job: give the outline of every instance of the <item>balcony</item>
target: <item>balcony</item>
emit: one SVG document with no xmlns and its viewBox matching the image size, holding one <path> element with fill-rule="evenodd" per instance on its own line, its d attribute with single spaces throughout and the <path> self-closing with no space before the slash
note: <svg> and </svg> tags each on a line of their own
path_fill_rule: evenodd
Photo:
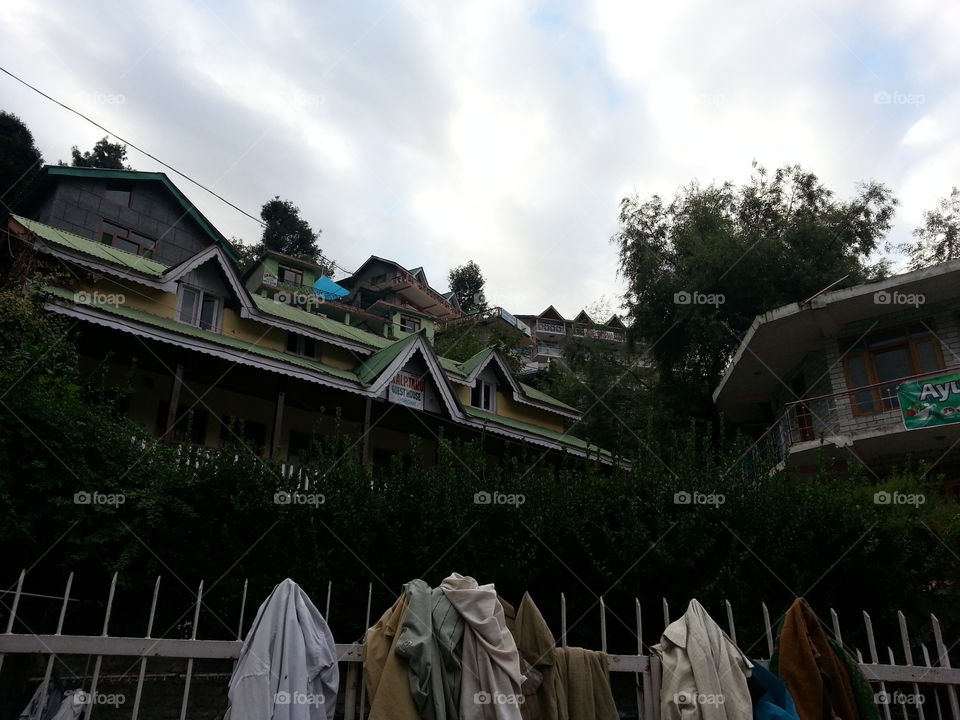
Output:
<svg viewBox="0 0 960 720">
<path fill-rule="evenodd" d="M 823 460 L 827 462 L 861 461 L 869 467 L 902 462 L 909 456 L 915 459 L 926 456 L 939 459 L 960 441 L 960 423 L 909 430 L 904 426 L 896 388 L 902 383 L 955 373 L 958 368 L 947 368 L 786 403 L 782 415 L 756 442 L 748 454 L 747 462 L 757 468 L 780 469 L 788 458 L 791 465 L 798 468 L 811 468 Z"/>
<path fill-rule="evenodd" d="M 574 328 L 573 335 L 576 337 L 584 337 L 623 343 L 625 338 L 623 331 L 617 331 L 600 328 L 579 327 L 579 326 Z"/>
<path fill-rule="evenodd" d="M 468 324 L 474 325 L 488 322 L 494 320 L 502 320 L 516 328 L 525 335 L 529 337 L 532 333 L 529 327 L 510 313 L 500 307 L 491 307 L 466 315 L 442 320 L 437 323 L 437 330 L 442 331 Z"/>
<path fill-rule="evenodd" d="M 535 325 L 536 332 L 566 335 L 566 330 L 564 325 L 560 323 L 552 323 L 538 320 Z"/>
<path fill-rule="evenodd" d="M 371 285 L 378 288 L 388 288 L 407 300 L 419 311 L 439 318 L 454 317 L 458 314 L 451 303 L 439 293 L 419 281 L 413 274 L 404 272 L 395 274 L 375 283 L 371 281 Z"/>
</svg>

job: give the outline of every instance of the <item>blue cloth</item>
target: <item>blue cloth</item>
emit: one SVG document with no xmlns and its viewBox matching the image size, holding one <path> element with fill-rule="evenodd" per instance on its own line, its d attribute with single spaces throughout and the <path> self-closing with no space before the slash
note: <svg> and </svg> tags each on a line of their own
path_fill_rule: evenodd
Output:
<svg viewBox="0 0 960 720">
<path fill-rule="evenodd" d="M 350 291 L 340 286 L 327 276 L 321 275 L 316 281 L 313 286 L 314 294 L 318 297 L 328 300 L 337 300 L 350 294 Z"/>
<path fill-rule="evenodd" d="M 795 705 L 784 681 L 755 661 L 753 661 L 752 673 L 748 680 L 748 686 L 753 702 L 753 714 L 754 720 L 800 720 Z"/>
</svg>

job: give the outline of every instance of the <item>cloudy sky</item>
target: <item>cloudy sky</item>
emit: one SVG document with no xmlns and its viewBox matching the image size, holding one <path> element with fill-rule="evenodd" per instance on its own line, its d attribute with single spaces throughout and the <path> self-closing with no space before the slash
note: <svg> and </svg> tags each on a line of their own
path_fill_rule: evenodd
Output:
<svg viewBox="0 0 960 720">
<path fill-rule="evenodd" d="M 263 201 L 275 195 L 295 201 L 315 228 L 322 228 L 321 245 L 343 268 L 354 269 L 371 253 L 425 268 L 432 284 L 445 291 L 448 269 L 473 258 L 485 272 L 488 298 L 516 313 L 538 312 L 551 302 L 568 317 L 604 295 L 613 299 L 619 290 L 616 249 L 610 243 L 621 197 L 629 193 L 670 195 L 689 179 L 744 181 L 754 159 L 768 166 L 800 161 L 844 197 L 863 179 L 887 182 L 901 201 L 892 240 L 905 239 L 927 209 L 960 181 L 960 5 L 936 0 L 670 2 L 375 0 L 311 2 L 185 3 L 178 0 L 95 2 L 7 1 L 0 65 L 207 185 L 256 216 Z M 88 150 L 103 132 L 0 74 L 0 106 L 27 121 L 48 163 L 68 157 L 72 144 Z M 172 178 L 223 232 L 252 242 L 260 235 L 257 224 L 171 173 Z M 133 150 L 129 161 L 140 171 L 162 168 Z"/>
</svg>

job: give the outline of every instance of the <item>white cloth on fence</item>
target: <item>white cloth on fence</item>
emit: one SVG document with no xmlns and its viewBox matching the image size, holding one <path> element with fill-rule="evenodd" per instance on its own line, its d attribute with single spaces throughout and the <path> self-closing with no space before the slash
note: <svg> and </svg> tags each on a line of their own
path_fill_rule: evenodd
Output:
<svg viewBox="0 0 960 720">
<path fill-rule="evenodd" d="M 660 643 L 652 648 L 661 658 L 663 667 L 660 699 L 662 720 L 751 720 L 753 716 L 752 704 L 747 682 L 752 664 L 713 620 L 698 601 L 691 600 L 685 615 L 665 628 Z"/>
<path fill-rule="evenodd" d="M 245 641 L 228 689 L 229 708 L 225 717 L 231 720 L 331 720 L 334 714 L 339 683 L 339 673 L 335 643 L 327 623 L 304 591 L 292 580 L 286 579 L 276 587 L 260 608 Z"/>
<path fill-rule="evenodd" d="M 504 611 L 493 584 L 479 585 L 474 578 L 452 573 L 440 586 L 447 598 L 465 621 L 462 651 L 462 671 L 460 704 L 461 720 L 521 720 L 519 705 L 524 701 L 520 686 L 523 679 L 517 647 L 505 621 Z"/>
</svg>

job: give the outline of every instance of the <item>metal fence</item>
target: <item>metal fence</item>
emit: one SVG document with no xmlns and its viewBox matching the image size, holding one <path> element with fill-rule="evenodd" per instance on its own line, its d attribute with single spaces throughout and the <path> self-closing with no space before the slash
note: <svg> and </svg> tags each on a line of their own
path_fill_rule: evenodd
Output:
<svg viewBox="0 0 960 720">
<path fill-rule="evenodd" d="M 46 656 L 45 673 L 36 679 L 44 697 L 50 686 L 55 661 L 65 656 L 87 656 L 94 659 L 92 674 L 87 677 L 86 695 L 96 699 L 104 658 L 129 658 L 139 662 L 136 689 L 128 716 L 135 720 L 140 716 L 148 663 L 161 658 L 186 660 L 186 672 L 174 678 L 182 683 L 178 717 L 214 717 L 191 708 L 191 687 L 196 676 L 193 663 L 198 660 L 236 661 L 240 654 L 246 618 L 247 583 L 243 591 L 235 640 L 199 639 L 198 632 L 204 590 L 201 582 L 193 601 L 193 619 L 188 638 L 152 637 L 162 581 L 156 579 L 145 636 L 121 637 L 108 634 L 118 577 L 114 574 L 107 595 L 101 635 L 62 635 L 74 580 L 71 572 L 62 595 L 51 598 L 61 604 L 55 633 L 49 634 L 15 632 L 21 601 L 38 596 L 25 590 L 26 571 L 20 573 L 11 602 L 1 601 L 8 614 L 5 633 L 0 634 L 0 681 L 6 655 Z M 930 615 L 932 647 L 911 640 L 904 614 L 898 613 L 899 637 L 891 646 L 877 643 L 870 614 L 862 613 L 863 633 L 867 646 L 866 658 L 859 648 L 848 646 L 875 693 L 874 698 L 883 719 L 960 720 L 957 695 L 960 670 L 952 667 L 938 617 Z M 659 693 L 662 672 L 658 658 L 643 641 L 644 625 L 640 601 L 634 598 L 636 654 L 607 654 L 611 675 L 625 674 L 634 687 L 628 699 L 618 692 L 618 706 L 625 717 L 634 714 L 643 720 L 660 720 Z M 338 717 L 351 720 L 367 717 L 366 697 L 361 674 L 364 651 L 362 641 L 335 646 L 342 666 Z M 609 611 L 602 597 L 597 597 L 600 651 L 607 653 Z M 765 603 L 760 603 L 768 659 L 774 649 L 774 623 Z M 737 638 L 733 607 L 727 601 L 717 619 L 736 644 Z M 567 606 L 565 594 L 560 594 L 560 646 L 567 647 Z M 827 629 L 839 644 L 844 644 L 838 614 L 830 608 Z M 664 628 L 670 623 L 671 611 L 665 598 L 656 619 Z M 330 623 L 332 583 L 328 583 L 324 615 Z M 371 626 L 372 583 L 368 590 L 365 627 Z M 100 709 L 93 701 L 85 706 L 83 718 L 87 720 Z M 221 674 L 225 689 L 228 674 Z"/>
</svg>

